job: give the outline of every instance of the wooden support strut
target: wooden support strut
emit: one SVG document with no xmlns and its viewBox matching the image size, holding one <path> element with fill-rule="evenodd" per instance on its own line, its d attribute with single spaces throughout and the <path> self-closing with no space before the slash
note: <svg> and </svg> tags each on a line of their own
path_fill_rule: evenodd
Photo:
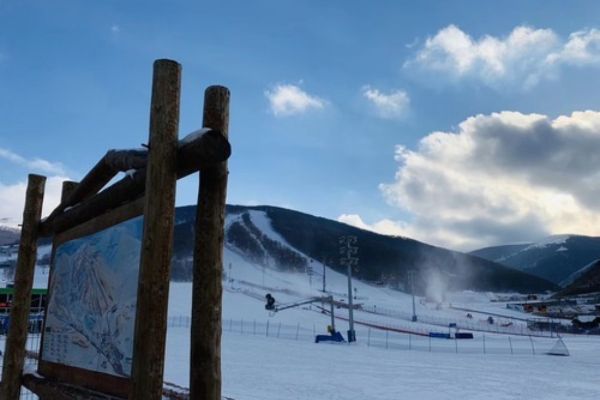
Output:
<svg viewBox="0 0 600 400">
<path fill-rule="evenodd" d="M 0 400 L 18 400 L 20 396 L 21 384 L 21 377 L 23 370 L 26 347 L 34 272 L 37 255 L 38 226 L 41 216 L 46 178 L 38 175 L 29 175 L 26 195 L 17 265 L 15 273 L 14 284 L 15 290 L 10 315 L 10 323 L 8 336 L 6 341 L 0 391 Z"/>
<path fill-rule="evenodd" d="M 133 169 L 137 170 L 146 166 L 147 156 L 147 150 L 109 150 L 106 154 L 90 171 L 82 180 L 80 184 L 72 188 L 67 195 L 61 199 L 61 204 L 49 215 L 48 220 L 52 220 L 54 218 L 68 207 L 78 204 L 83 200 L 94 195 L 101 189 L 119 172 Z"/>
<path fill-rule="evenodd" d="M 217 165 L 200 171 L 200 185 L 195 230 L 195 243 L 193 259 L 193 279 L 190 372 L 190 399 L 221 400 L 221 361 L 222 289 L 223 254 L 225 205 L 228 173 L 227 162 L 223 161 Z M 230 91 L 226 88 L 221 86 L 213 86 L 206 89 L 204 102 L 203 125 L 219 130 L 228 139 Z"/>
<path fill-rule="evenodd" d="M 142 158 L 138 153 L 131 155 L 130 163 L 125 162 L 126 154 L 120 154 L 118 165 L 104 161 L 99 162 L 82 181 L 73 192 L 40 226 L 40 236 L 49 236 L 71 228 L 143 195 L 146 185 L 146 161 L 142 162 Z M 219 130 L 211 130 L 192 141 L 179 144 L 177 150 L 177 178 L 182 178 L 202 168 L 208 168 L 221 162 L 229 157 L 231 153 L 231 145 Z M 96 194 L 97 190 L 102 187 L 119 171 L 134 165 L 143 166 L 131 176 L 127 176 L 108 188 Z M 79 203 L 71 209 L 66 208 Z M 115 159 L 114 155 L 108 158 Z M 103 159 L 109 156 L 110 152 Z"/>
<path fill-rule="evenodd" d="M 177 140 L 179 119 L 180 97 L 181 66 L 172 60 L 157 60 L 154 65 L 150 126 L 149 153 L 146 177 L 146 189 L 144 209 L 144 225 L 140 265 L 134 339 L 132 374 L 132 386 L 129 398 L 133 400 L 158 400 L 162 398 L 164 364 L 167 325 L 167 311 L 175 213 L 175 195 L 177 175 Z"/>
</svg>

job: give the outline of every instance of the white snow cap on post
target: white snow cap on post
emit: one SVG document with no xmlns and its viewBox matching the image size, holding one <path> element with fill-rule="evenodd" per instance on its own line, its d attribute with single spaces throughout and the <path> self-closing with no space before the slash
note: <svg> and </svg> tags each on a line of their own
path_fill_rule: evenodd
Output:
<svg viewBox="0 0 600 400">
<path fill-rule="evenodd" d="M 201 128 L 190 133 L 180 140 L 180 145 L 185 144 L 192 142 L 203 135 L 204 134 L 213 130 L 210 128 Z"/>
</svg>

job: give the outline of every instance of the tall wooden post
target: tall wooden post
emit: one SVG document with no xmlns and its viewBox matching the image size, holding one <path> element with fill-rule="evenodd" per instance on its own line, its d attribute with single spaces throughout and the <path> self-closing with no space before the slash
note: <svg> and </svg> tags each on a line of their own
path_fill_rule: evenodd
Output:
<svg viewBox="0 0 600 400">
<path fill-rule="evenodd" d="M 200 171 L 200 186 L 195 229 L 196 238 L 194 252 L 191 338 L 190 375 L 190 399 L 221 400 L 221 362 L 222 286 L 224 227 L 225 207 L 228 171 L 226 161 L 217 166 Z M 203 122 L 203 126 L 219 130 L 228 138 L 229 110 L 230 93 L 226 87 L 212 86 L 205 91 Z"/>
<path fill-rule="evenodd" d="M 31 296 L 37 252 L 38 227 L 41 217 L 46 177 L 32 174 L 28 176 L 28 181 L 23 218 L 17 265 L 14 280 L 14 294 L 10 317 L 10 325 L 5 348 L 2 376 L 2 384 L 0 390 L 0 400 L 18 400 L 20 396 L 21 378 L 23 370 L 28 330 L 29 316 L 31 304 Z"/>
<path fill-rule="evenodd" d="M 65 201 L 77 187 L 78 186 L 78 182 L 70 181 L 63 181 L 62 186 L 61 199 L 61 203 Z"/>
<path fill-rule="evenodd" d="M 172 252 L 175 207 L 176 173 L 180 95 L 181 66 L 172 60 L 157 60 L 154 64 L 154 69 L 151 108 L 149 150 L 147 169 L 144 214 L 144 225 L 140 264 L 132 372 L 132 386 L 130 399 L 141 400 L 160 400 L 162 396 L 170 271 L 170 264 Z"/>
</svg>

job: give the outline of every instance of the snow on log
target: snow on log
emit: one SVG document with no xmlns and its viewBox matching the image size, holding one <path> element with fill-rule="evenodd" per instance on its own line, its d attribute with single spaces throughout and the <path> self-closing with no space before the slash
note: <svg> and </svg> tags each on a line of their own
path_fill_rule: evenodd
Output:
<svg viewBox="0 0 600 400">
<path fill-rule="evenodd" d="M 143 195 L 145 190 L 147 150 L 112 150 L 107 153 L 83 179 L 66 200 L 59 205 L 48 218 L 40 224 L 40 236 L 46 236 L 63 231 L 86 221 L 127 202 L 135 200 Z M 181 178 L 197 171 L 217 165 L 230 157 L 231 147 L 228 141 L 219 130 L 203 130 L 201 135 L 196 134 L 191 140 L 187 137 L 178 143 L 177 158 L 177 177 Z M 137 170 L 107 188 L 99 192 L 118 172 L 126 172 L 132 169 Z"/>
</svg>

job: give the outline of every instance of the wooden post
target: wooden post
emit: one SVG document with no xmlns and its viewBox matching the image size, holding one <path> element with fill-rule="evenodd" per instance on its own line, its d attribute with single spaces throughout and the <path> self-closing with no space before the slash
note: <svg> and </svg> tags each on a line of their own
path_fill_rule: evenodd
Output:
<svg viewBox="0 0 600 400">
<path fill-rule="evenodd" d="M 70 181 L 63 181 L 62 186 L 61 199 L 61 203 L 65 201 L 75 190 L 78 186 L 78 182 Z"/>
<path fill-rule="evenodd" d="M 154 69 L 151 108 L 148 164 L 144 210 L 144 225 L 140 264 L 132 369 L 132 385 L 130 399 L 141 400 L 160 400 L 162 396 L 168 301 L 175 207 L 176 172 L 180 95 L 181 66 L 172 60 L 157 60 L 154 64 Z"/>
<path fill-rule="evenodd" d="M 14 295 L 10 315 L 10 325 L 5 348 L 2 376 L 2 384 L 0 390 L 0 400 L 18 400 L 20 396 L 21 379 L 24 363 L 30 309 L 31 305 L 31 296 L 37 252 L 38 227 L 41 217 L 46 177 L 31 174 L 28 178 L 28 183 L 23 218 L 17 265 L 14 280 Z"/>
<path fill-rule="evenodd" d="M 190 399 L 221 400 L 221 370 L 222 284 L 224 229 L 225 208 L 228 170 L 226 161 L 217 166 L 200 171 L 200 185 L 195 230 L 196 237 L 194 249 L 190 370 Z M 211 86 L 205 91 L 203 121 L 203 126 L 218 130 L 228 139 L 230 91 L 226 88 L 221 86 Z"/>
</svg>

